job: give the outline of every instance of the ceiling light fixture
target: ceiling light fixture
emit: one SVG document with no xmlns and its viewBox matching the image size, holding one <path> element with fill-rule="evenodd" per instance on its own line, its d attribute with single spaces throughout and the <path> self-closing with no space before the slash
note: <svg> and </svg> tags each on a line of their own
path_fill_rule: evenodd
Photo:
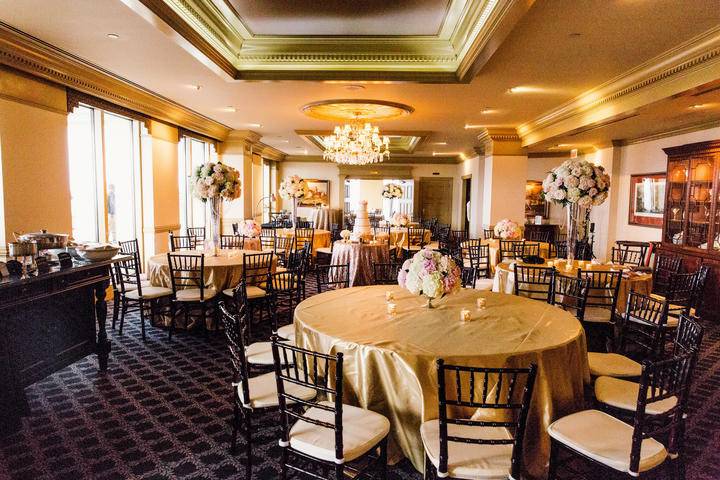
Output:
<svg viewBox="0 0 720 480">
<path fill-rule="evenodd" d="M 480 124 L 465 124 L 464 129 L 476 129 L 483 128 L 484 126 Z"/>
<path fill-rule="evenodd" d="M 492 109 L 493 108 L 485 107 L 487 108 L 483 108 L 480 112 L 482 114 L 489 114 L 496 113 L 496 110 Z"/>
<path fill-rule="evenodd" d="M 189 84 L 185 85 L 186 88 L 198 91 L 202 89 L 203 88 L 202 85 L 198 84 Z"/>
<path fill-rule="evenodd" d="M 245 123 L 244 125 L 251 128 L 262 128 L 262 124 L 258 123 Z"/>
<path fill-rule="evenodd" d="M 231 113 L 234 113 L 238 110 L 234 107 L 232 106 L 228 106 L 224 108 L 223 107 L 223 111 Z"/>
<path fill-rule="evenodd" d="M 707 106 L 707 104 L 694 104 L 696 105 L 692 105 L 688 108 L 696 110 L 706 108 Z"/>
<path fill-rule="evenodd" d="M 515 86 L 515 87 L 508 88 L 507 93 L 513 94 L 522 93 L 535 93 L 540 92 L 543 90 L 541 88 L 529 86 Z"/>
<path fill-rule="evenodd" d="M 430 144 L 435 145 L 447 145 L 447 142 L 433 142 Z"/>
<path fill-rule="evenodd" d="M 352 91 L 360 91 L 365 89 L 366 88 L 362 85 L 354 84 L 350 85 L 346 85 L 344 88 L 345 90 Z"/>
<path fill-rule="evenodd" d="M 108 33 L 107 36 L 110 40 L 111 39 L 115 40 L 120 38 L 120 36 L 118 34 L 114 33 Z"/>
<path fill-rule="evenodd" d="M 362 123 L 359 118 L 359 112 L 354 121 L 350 124 L 335 127 L 332 135 L 326 136 L 323 141 L 325 148 L 323 159 L 345 165 L 363 165 L 379 163 L 389 158 L 389 138 L 380 136 L 379 128 L 368 123 Z"/>
</svg>

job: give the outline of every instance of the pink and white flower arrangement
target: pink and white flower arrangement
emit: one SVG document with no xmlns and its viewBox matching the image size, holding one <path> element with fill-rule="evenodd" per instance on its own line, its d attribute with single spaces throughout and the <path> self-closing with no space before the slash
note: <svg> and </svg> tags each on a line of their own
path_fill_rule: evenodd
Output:
<svg viewBox="0 0 720 480">
<path fill-rule="evenodd" d="M 382 197 L 388 199 L 393 199 L 402 197 L 403 193 L 402 187 L 398 184 L 393 183 L 389 183 L 384 186 L 384 188 L 382 193 Z"/>
<path fill-rule="evenodd" d="M 390 220 L 390 225 L 400 227 L 409 225 L 410 221 L 410 217 L 406 214 L 397 212 L 393 215 Z"/>
<path fill-rule="evenodd" d="M 200 198 L 204 202 L 210 199 L 223 199 L 230 200 L 238 198 L 241 192 L 241 183 L 239 179 L 239 172 L 235 169 L 220 163 L 209 162 L 196 168 L 193 176 L 194 186 L 193 191 L 196 197 Z"/>
<path fill-rule="evenodd" d="M 522 231 L 519 225 L 515 222 L 508 219 L 503 219 L 496 223 L 494 228 L 494 232 L 495 236 L 501 239 L 506 240 L 513 240 L 520 239 L 522 235 Z"/>
<path fill-rule="evenodd" d="M 572 159 L 566 161 L 551 171 L 543 182 L 543 189 L 545 198 L 561 205 L 576 204 L 581 207 L 588 208 L 601 205 L 607 198 L 610 185 L 610 177 L 602 166 L 595 165 L 585 160 Z"/>
<path fill-rule="evenodd" d="M 308 191 L 308 186 L 306 181 L 297 175 L 293 175 L 285 178 L 280 184 L 279 191 L 281 198 L 286 199 L 299 199 L 305 197 Z"/>
<path fill-rule="evenodd" d="M 261 233 L 261 225 L 256 222 L 255 220 L 249 219 L 242 224 L 240 228 L 240 232 L 244 237 L 248 237 L 253 238 L 259 236 Z"/>
<path fill-rule="evenodd" d="M 403 263 L 398 275 L 398 284 L 415 295 L 423 295 L 431 299 L 436 299 L 457 292 L 461 287 L 461 271 L 451 257 L 443 255 L 428 248 L 425 248 Z"/>
</svg>

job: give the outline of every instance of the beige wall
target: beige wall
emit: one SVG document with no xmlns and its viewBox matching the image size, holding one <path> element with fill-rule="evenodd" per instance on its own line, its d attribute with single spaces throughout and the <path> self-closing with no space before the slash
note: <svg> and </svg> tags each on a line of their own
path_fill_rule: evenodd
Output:
<svg viewBox="0 0 720 480">
<path fill-rule="evenodd" d="M 2 165 L 2 217 L 5 225 L 0 230 L 0 243 L 4 249 L 6 242 L 13 240 L 12 233 L 34 231 L 45 228 L 50 231 L 68 233 L 72 231 L 67 152 L 67 134 L 66 99 L 65 90 L 0 68 L 0 157 Z"/>
<path fill-rule="evenodd" d="M 567 157 L 551 157 L 547 158 L 528 158 L 527 169 L 527 180 L 543 181 L 547 176 L 549 171 L 558 166 L 568 159 Z M 561 225 L 565 225 L 565 211 L 563 207 L 553 202 L 550 202 L 549 209 L 549 216 L 546 223 Z"/>
<path fill-rule="evenodd" d="M 519 223 L 524 223 L 525 190 L 528 158 L 524 155 L 493 155 L 485 157 L 484 168 L 484 178 L 482 214 L 482 223 L 487 226 L 493 225 L 499 221 L 506 218 Z"/>
</svg>

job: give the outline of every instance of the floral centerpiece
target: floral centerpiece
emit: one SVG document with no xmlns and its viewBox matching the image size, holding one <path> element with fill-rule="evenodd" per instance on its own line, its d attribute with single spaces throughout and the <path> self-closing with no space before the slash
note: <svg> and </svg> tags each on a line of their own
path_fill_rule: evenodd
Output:
<svg viewBox="0 0 720 480">
<path fill-rule="evenodd" d="M 401 227 L 408 226 L 410 222 L 410 218 L 407 214 L 401 213 L 396 213 L 390 218 L 390 223 L 392 226 Z"/>
<path fill-rule="evenodd" d="M 389 208 L 389 214 L 393 216 L 393 205 L 394 199 L 402 197 L 403 193 L 402 187 L 398 184 L 393 183 L 389 183 L 384 186 L 382 197 L 389 200 L 390 205 Z"/>
<path fill-rule="evenodd" d="M 252 238 L 259 236 L 261 233 L 261 225 L 254 220 L 251 219 L 247 220 L 241 225 L 240 232 L 242 236 Z"/>
<path fill-rule="evenodd" d="M 297 206 L 298 200 L 305 197 L 308 191 L 308 186 L 306 181 L 297 175 L 293 175 L 285 178 L 280 184 L 279 193 L 281 197 L 286 200 L 292 200 L 292 220 L 293 228 L 296 228 L 297 214 Z"/>
<path fill-rule="evenodd" d="M 398 284 L 415 295 L 424 295 L 427 299 L 427 308 L 433 308 L 431 301 L 456 292 L 461 288 L 461 271 L 451 257 L 443 255 L 428 248 L 425 248 L 403 263 L 398 275 Z"/>
<path fill-rule="evenodd" d="M 596 165 L 584 160 L 572 159 L 566 161 L 551 171 L 543 182 L 543 191 L 545 198 L 565 207 L 568 215 L 567 232 L 568 243 L 567 254 L 568 261 L 574 261 L 575 247 L 578 238 L 578 226 L 581 217 L 585 217 L 593 206 L 599 206 L 607 199 L 610 186 L 610 177 L 602 166 Z"/>
<path fill-rule="evenodd" d="M 222 200 L 233 200 L 239 198 L 241 191 L 241 185 L 239 172 L 235 169 L 218 162 L 209 162 L 196 168 L 193 175 L 193 181 L 194 185 L 193 190 L 195 196 L 199 198 L 204 202 L 210 201 L 211 221 L 211 246 L 215 255 L 217 248 L 220 248 L 220 211 Z"/>
<path fill-rule="evenodd" d="M 502 219 L 495 225 L 494 229 L 494 233 L 496 237 L 505 240 L 516 240 L 522 238 L 522 231 L 519 225 L 515 222 L 508 219 Z"/>
</svg>

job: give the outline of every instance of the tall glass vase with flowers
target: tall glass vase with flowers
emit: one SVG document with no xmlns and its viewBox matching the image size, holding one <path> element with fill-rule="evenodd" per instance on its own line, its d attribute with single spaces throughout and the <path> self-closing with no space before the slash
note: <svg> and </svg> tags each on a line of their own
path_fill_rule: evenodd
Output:
<svg viewBox="0 0 720 480">
<path fill-rule="evenodd" d="M 296 228 L 297 216 L 297 208 L 299 199 L 303 198 L 306 196 L 308 189 L 307 182 L 297 175 L 287 176 L 281 183 L 279 190 L 280 197 L 285 200 L 292 200 L 292 224 L 294 230 Z"/>
<path fill-rule="evenodd" d="M 193 194 L 204 202 L 210 202 L 210 248 L 213 256 L 217 256 L 217 251 L 220 247 L 220 223 L 222 200 L 230 201 L 239 198 L 241 191 L 241 184 L 238 170 L 218 162 L 209 162 L 196 168 L 193 175 Z"/>
</svg>

